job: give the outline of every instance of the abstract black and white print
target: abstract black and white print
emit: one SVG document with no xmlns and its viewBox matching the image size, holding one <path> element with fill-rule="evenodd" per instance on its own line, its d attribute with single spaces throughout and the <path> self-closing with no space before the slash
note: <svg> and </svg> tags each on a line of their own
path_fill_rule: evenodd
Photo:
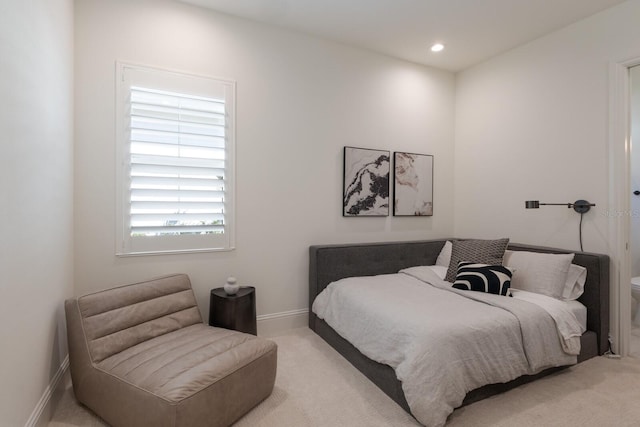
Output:
<svg viewBox="0 0 640 427">
<path fill-rule="evenodd" d="M 394 182 L 394 216 L 433 216 L 433 156 L 400 152 L 394 152 L 394 169 L 395 173 Z"/>
<path fill-rule="evenodd" d="M 351 147 L 344 147 L 344 180 L 343 203 L 343 216 L 389 216 L 389 187 L 390 165 L 390 152 L 386 151 Z"/>
</svg>

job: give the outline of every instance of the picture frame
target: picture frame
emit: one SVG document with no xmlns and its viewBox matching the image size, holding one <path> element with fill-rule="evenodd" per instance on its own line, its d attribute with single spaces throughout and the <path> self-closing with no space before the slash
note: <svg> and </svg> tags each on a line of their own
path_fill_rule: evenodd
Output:
<svg viewBox="0 0 640 427">
<path fill-rule="evenodd" d="M 433 155 L 420 154 L 403 152 L 394 152 L 394 197 L 393 216 L 433 216 Z"/>
<path fill-rule="evenodd" d="M 343 217 L 376 216 L 389 216 L 390 164 L 391 151 L 345 146 L 343 161 Z"/>
</svg>

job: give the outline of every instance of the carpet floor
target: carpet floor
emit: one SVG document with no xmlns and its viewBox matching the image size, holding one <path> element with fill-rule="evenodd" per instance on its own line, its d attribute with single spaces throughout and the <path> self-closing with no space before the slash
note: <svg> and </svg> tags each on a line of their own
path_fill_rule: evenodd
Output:
<svg viewBox="0 0 640 427">
<path fill-rule="evenodd" d="M 419 424 L 313 332 L 306 327 L 272 338 L 278 345 L 278 370 L 274 391 L 270 397 L 236 423 L 235 427 L 334 427 L 419 426 Z M 448 419 L 447 427 L 481 427 L 485 426 L 512 427 L 564 426 L 623 427 L 640 426 L 640 359 L 629 357 L 620 360 L 598 357 L 507 392 L 456 410 Z M 101 427 L 107 425 L 77 402 L 69 385 L 55 408 L 49 427 L 67 427 L 76 426 Z"/>
</svg>

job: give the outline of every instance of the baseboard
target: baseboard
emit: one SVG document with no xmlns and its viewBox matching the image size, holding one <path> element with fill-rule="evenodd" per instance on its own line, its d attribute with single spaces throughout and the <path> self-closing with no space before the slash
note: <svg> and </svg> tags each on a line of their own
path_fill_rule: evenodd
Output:
<svg viewBox="0 0 640 427">
<path fill-rule="evenodd" d="M 52 408 L 54 402 L 52 399 L 53 396 L 63 391 L 63 381 L 64 375 L 69 366 L 69 357 L 67 355 L 50 382 L 25 425 L 25 427 L 38 427 L 47 425 L 48 423 L 54 408 Z"/>
<path fill-rule="evenodd" d="M 266 337 L 280 334 L 292 329 L 308 326 L 308 309 L 300 309 L 284 312 L 261 315 L 257 317 L 257 323 L 258 335 Z"/>
</svg>

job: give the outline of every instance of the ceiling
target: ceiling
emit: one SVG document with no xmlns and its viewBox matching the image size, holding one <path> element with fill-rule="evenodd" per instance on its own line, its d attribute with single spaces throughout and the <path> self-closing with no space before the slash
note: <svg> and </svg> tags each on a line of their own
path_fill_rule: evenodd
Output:
<svg viewBox="0 0 640 427">
<path fill-rule="evenodd" d="M 225 13 L 314 35 L 414 62 L 456 72 L 603 10 L 623 2 L 625 0 L 179 0 L 184 2 L 209 8 Z M 445 51 L 433 54 L 429 48 L 435 41 L 445 44 Z"/>
</svg>

